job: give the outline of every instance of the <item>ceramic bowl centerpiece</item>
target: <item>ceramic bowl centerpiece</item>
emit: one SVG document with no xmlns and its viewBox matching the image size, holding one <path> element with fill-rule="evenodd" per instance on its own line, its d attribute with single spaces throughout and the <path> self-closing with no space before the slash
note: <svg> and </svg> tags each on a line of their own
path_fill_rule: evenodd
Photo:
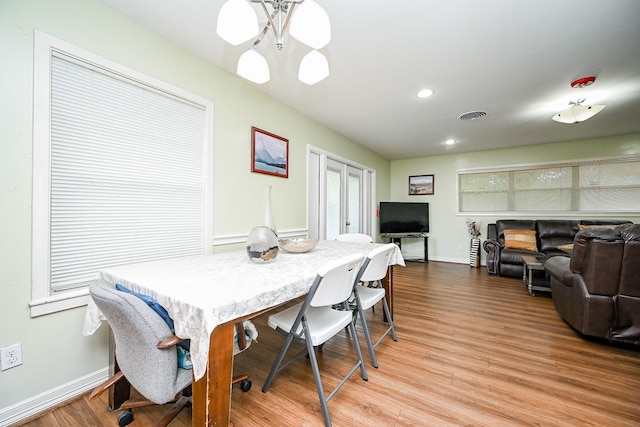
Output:
<svg viewBox="0 0 640 427">
<path fill-rule="evenodd" d="M 318 239 L 295 238 L 293 239 L 280 239 L 279 244 L 282 249 L 288 252 L 295 253 L 302 253 L 307 252 L 313 249 L 318 243 Z"/>
<path fill-rule="evenodd" d="M 279 250 L 278 239 L 275 233 L 268 226 L 257 226 L 248 235 L 246 248 L 249 259 L 256 263 L 266 263 L 271 261 L 276 258 Z"/>
</svg>

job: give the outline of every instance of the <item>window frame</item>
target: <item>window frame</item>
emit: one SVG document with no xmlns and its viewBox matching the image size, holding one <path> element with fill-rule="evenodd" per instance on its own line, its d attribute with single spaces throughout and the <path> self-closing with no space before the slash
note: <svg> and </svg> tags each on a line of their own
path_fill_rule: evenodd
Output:
<svg viewBox="0 0 640 427">
<path fill-rule="evenodd" d="M 53 52 L 57 51 L 69 56 L 78 58 L 95 66 L 158 91 L 182 98 L 203 107 L 205 111 L 205 168 L 203 172 L 205 181 L 205 214 L 203 244 L 203 252 L 209 254 L 213 252 L 213 102 L 205 98 L 139 72 L 36 30 L 34 40 L 34 74 L 33 155 L 32 253 L 31 268 L 32 293 L 30 302 L 31 316 L 34 317 L 86 305 L 90 298 L 87 287 L 53 292 L 50 283 L 50 229 L 51 155 L 51 65 Z"/>
</svg>

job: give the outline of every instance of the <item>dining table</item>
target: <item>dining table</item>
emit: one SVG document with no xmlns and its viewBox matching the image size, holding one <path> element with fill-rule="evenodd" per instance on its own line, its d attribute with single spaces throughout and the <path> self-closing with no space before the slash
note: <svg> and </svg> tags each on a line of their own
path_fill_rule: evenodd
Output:
<svg viewBox="0 0 640 427">
<path fill-rule="evenodd" d="M 383 244 L 320 240 L 312 250 L 302 253 L 291 253 L 280 249 L 275 259 L 265 263 L 254 263 L 244 250 L 144 262 L 107 268 L 99 272 L 99 278 L 113 284 L 119 284 L 139 293 L 149 295 L 165 308 L 174 321 L 176 336 L 191 340 L 190 348 L 193 367 L 192 426 L 228 426 L 230 422 L 231 396 L 233 369 L 233 346 L 235 323 L 252 318 L 307 294 L 319 270 L 328 263 L 356 253 L 365 256 L 373 249 Z M 390 258 L 388 273 L 383 283 L 387 292 L 389 307 L 393 311 L 393 266 L 405 266 L 401 250 L 397 247 Z M 86 310 L 83 333 L 90 336 L 99 326 L 102 318 L 94 302 L 90 301 Z"/>
</svg>

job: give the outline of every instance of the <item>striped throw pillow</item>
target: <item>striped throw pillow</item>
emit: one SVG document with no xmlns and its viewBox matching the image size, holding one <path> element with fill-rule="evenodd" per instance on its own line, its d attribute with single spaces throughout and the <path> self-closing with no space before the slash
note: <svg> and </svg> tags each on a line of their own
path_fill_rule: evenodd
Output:
<svg viewBox="0 0 640 427">
<path fill-rule="evenodd" d="M 536 239 L 536 231 L 532 230 L 505 230 L 503 234 L 504 234 L 505 244 L 505 248 L 512 249 L 517 249 L 537 252 L 538 251 Z"/>
</svg>

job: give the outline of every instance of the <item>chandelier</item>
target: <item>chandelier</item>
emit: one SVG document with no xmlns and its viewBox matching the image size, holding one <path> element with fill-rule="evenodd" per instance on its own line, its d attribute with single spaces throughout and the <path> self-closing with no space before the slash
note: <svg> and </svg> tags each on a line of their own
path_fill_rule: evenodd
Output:
<svg viewBox="0 0 640 427">
<path fill-rule="evenodd" d="M 551 117 L 555 121 L 568 124 L 578 123 L 586 120 L 592 117 L 605 108 L 605 105 L 583 105 L 585 98 L 574 101 L 570 101 L 569 103 L 571 107 L 560 112 Z M 571 83 L 571 88 L 583 88 L 589 86 L 595 82 L 596 78 L 594 75 L 590 77 L 585 77 L 577 79 Z"/>
<path fill-rule="evenodd" d="M 302 58 L 298 71 L 298 79 L 311 86 L 329 76 L 328 61 L 324 55 L 317 51 L 329 43 L 331 37 L 330 24 L 327 13 L 313 0 L 228 0 L 222 7 L 219 13 L 217 23 L 217 34 L 224 40 L 234 46 L 241 44 L 257 36 L 251 47 L 240 56 L 237 67 L 237 74 L 244 78 L 257 84 L 261 84 L 270 80 L 269 66 L 264 56 L 258 52 L 257 47 L 269 31 L 273 31 L 277 49 L 282 50 L 287 34 L 314 49 Z M 267 20 L 261 32 L 256 11 L 249 3 L 257 3 L 261 5 Z"/>
</svg>

